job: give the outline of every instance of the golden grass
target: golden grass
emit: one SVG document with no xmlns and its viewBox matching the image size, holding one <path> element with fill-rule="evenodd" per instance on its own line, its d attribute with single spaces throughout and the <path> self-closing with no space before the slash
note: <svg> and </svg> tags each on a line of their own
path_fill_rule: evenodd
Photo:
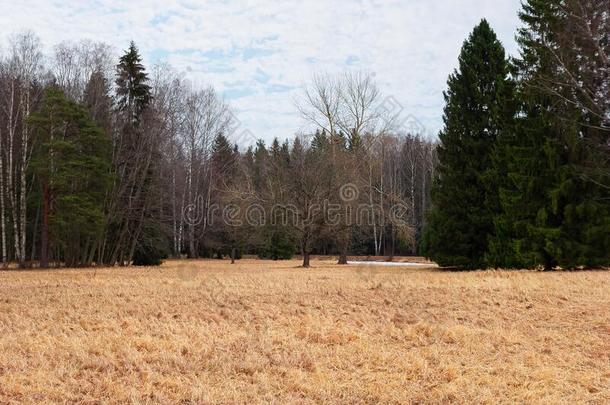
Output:
<svg viewBox="0 0 610 405">
<path fill-rule="evenodd" d="M 130 268 L 0 272 L 0 402 L 263 403 L 392 403 L 507 402 L 536 403 L 610 403 L 610 272 L 449 272 L 395 268 L 337 267 L 330 261 L 313 261 L 314 269 L 297 269 L 297 261 L 273 263 L 246 259 L 235 265 L 219 261 L 173 261 L 159 268 Z"/>
</svg>

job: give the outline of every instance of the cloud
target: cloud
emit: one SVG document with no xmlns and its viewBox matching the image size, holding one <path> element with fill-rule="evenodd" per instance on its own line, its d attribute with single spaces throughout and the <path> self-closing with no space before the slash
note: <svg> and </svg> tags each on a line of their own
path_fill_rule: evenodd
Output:
<svg viewBox="0 0 610 405">
<path fill-rule="evenodd" d="M 464 39 L 481 18 L 487 18 L 510 53 L 517 53 L 514 37 L 518 22 L 519 0 L 449 0 L 441 2 L 422 0 L 362 0 L 358 1 L 288 0 L 281 2 L 262 1 L 235 1 L 135 0 L 127 2 L 117 0 L 97 1 L 25 1 L 18 3 L 0 0 L 0 24 L 6 32 L 33 29 L 48 47 L 64 40 L 92 39 L 107 42 L 119 51 L 126 48 L 129 41 L 134 39 L 144 55 L 145 63 L 168 62 L 196 83 L 213 85 L 233 106 L 242 126 L 268 142 L 273 137 L 287 138 L 304 127 L 292 102 L 315 71 L 340 72 L 347 69 L 373 72 L 384 94 L 393 97 L 403 106 L 405 114 L 414 116 L 434 135 L 442 125 L 443 92 L 447 77 L 457 65 L 457 57 Z"/>
</svg>

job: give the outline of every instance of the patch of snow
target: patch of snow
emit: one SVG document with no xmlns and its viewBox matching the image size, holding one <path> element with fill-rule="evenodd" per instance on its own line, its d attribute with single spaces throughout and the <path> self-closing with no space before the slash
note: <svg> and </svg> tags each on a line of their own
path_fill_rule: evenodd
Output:
<svg viewBox="0 0 610 405">
<path fill-rule="evenodd" d="M 437 267 L 436 264 L 430 263 L 426 263 L 404 262 L 389 262 L 367 261 L 348 261 L 348 265 L 356 265 L 379 266 L 400 266 L 405 267 L 409 266 L 422 267 Z"/>
</svg>

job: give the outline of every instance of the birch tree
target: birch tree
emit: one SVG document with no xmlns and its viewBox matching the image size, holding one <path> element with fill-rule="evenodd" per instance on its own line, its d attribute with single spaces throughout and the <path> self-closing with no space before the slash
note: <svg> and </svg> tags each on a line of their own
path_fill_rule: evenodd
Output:
<svg viewBox="0 0 610 405">
<path fill-rule="evenodd" d="M 182 133 L 182 143 L 186 160 L 185 183 L 187 207 L 190 211 L 189 215 L 190 219 L 186 225 L 187 229 L 188 254 L 190 258 L 198 257 L 198 244 L 205 236 L 209 224 L 214 178 L 211 161 L 214 142 L 217 135 L 230 132 L 234 124 L 234 119 L 227 105 L 217 94 L 213 88 L 209 87 L 206 89 L 192 92 L 186 97 L 184 119 Z"/>
<path fill-rule="evenodd" d="M 40 85 L 42 66 L 42 56 L 40 39 L 31 32 L 25 32 L 9 37 L 9 55 L 4 64 L 5 93 L 2 102 L 7 127 L 4 145 L 0 152 L 4 153 L 4 188 L 12 214 L 13 239 L 15 256 L 21 268 L 26 265 L 27 220 L 27 196 L 28 192 L 27 173 L 32 151 L 32 141 L 29 128 L 26 119 L 39 101 L 41 96 L 41 89 Z"/>
</svg>

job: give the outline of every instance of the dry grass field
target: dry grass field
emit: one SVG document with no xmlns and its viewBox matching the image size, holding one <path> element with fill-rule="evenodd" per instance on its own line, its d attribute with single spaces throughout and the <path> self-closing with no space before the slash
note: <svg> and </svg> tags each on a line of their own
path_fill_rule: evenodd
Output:
<svg viewBox="0 0 610 405">
<path fill-rule="evenodd" d="M 313 270 L 296 269 L 298 262 L 273 262 L 244 260 L 232 265 L 224 261 L 171 261 L 159 268 L 129 268 L 0 272 L 0 403 L 32 402 L 225 403 L 497 403 L 610 403 L 610 272 L 448 272 L 432 269 L 338 267 L 328 260 L 313 261 Z"/>
</svg>

